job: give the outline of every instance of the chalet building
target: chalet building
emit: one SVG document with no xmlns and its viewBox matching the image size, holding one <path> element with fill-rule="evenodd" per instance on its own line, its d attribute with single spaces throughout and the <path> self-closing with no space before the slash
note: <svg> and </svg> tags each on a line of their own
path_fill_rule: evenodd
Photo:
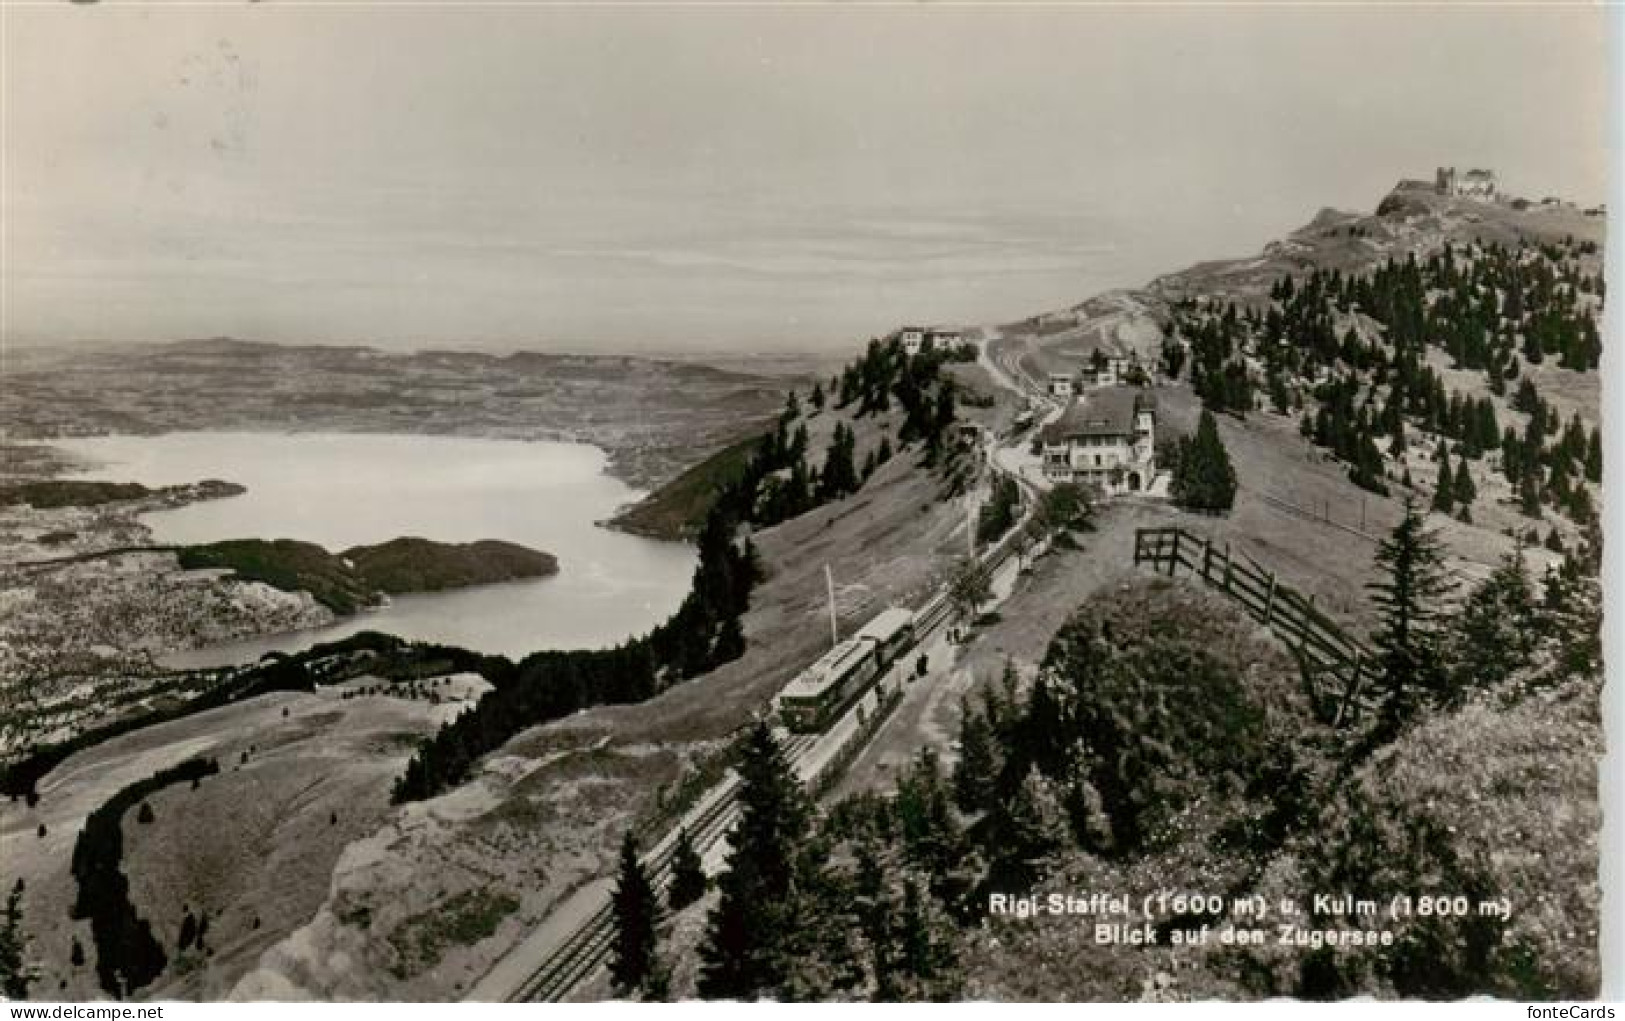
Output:
<svg viewBox="0 0 1625 1021">
<path fill-rule="evenodd" d="M 1041 435 L 1044 474 L 1053 481 L 1083 483 L 1110 495 L 1149 491 L 1155 477 L 1155 397 L 1147 391 L 1126 387 L 1109 387 L 1089 391 L 1070 404 L 1060 418 L 1043 429 Z"/>
<path fill-rule="evenodd" d="M 1060 397 L 1072 397 L 1077 389 L 1074 377 L 1071 373 L 1051 372 L 1048 378 L 1048 391 L 1050 395 Z"/>
<path fill-rule="evenodd" d="M 917 355 L 923 346 L 926 333 L 923 327 L 913 326 L 903 326 L 896 331 L 894 336 L 901 344 L 906 354 L 910 356 Z"/>
</svg>

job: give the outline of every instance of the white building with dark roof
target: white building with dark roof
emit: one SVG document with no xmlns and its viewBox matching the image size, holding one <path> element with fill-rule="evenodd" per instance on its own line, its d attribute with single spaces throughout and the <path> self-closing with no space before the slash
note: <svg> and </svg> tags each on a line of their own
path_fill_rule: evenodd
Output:
<svg viewBox="0 0 1625 1021">
<path fill-rule="evenodd" d="M 1123 386 L 1089 390 L 1068 406 L 1062 416 L 1041 431 L 1044 475 L 1052 481 L 1083 483 L 1110 495 L 1149 491 L 1155 479 L 1155 397 L 1148 392 Z"/>
<path fill-rule="evenodd" d="M 1436 172 L 1436 189 L 1439 193 L 1451 196 L 1487 200 L 1494 200 L 1497 191 L 1494 171 L 1484 169 L 1471 169 L 1462 174 L 1453 167 L 1439 167 Z"/>
<path fill-rule="evenodd" d="M 963 332 L 957 328 L 938 326 L 926 327 L 907 325 L 896 329 L 888 339 L 895 339 L 900 343 L 905 353 L 911 357 L 918 354 L 928 345 L 937 350 L 958 347 L 963 341 Z"/>
</svg>

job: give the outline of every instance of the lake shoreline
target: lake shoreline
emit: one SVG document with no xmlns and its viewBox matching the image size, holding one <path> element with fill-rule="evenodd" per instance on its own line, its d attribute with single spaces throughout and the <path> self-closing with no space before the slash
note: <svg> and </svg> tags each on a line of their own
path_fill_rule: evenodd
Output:
<svg viewBox="0 0 1625 1021">
<path fill-rule="evenodd" d="M 143 498 L 48 508 L 0 503 L 0 598 L 23 609 L 0 622 L 0 704 L 17 712 L 22 730 L 70 726 L 99 712 L 93 701 L 127 702 L 178 669 L 204 669 L 245 662 L 370 630 L 513 657 L 548 648 L 608 648 L 663 621 L 686 593 L 695 556 L 693 546 L 628 535 L 600 524 L 642 495 L 608 474 L 608 455 L 595 447 L 544 441 L 474 440 L 400 434 L 195 432 L 7 442 L 8 466 L 33 466 L 32 479 L 135 481 L 150 490 Z M 244 536 L 313 540 L 333 562 L 366 555 L 384 576 L 367 590 L 392 595 L 377 609 L 336 613 L 300 584 L 232 577 L 229 563 L 187 562 L 185 549 Z M 247 487 L 243 494 L 207 501 L 183 499 L 180 481 L 223 476 Z M 24 692 L 37 691 L 40 704 L 22 712 Z M 303 477 L 296 485 L 270 477 L 280 471 Z"/>
</svg>

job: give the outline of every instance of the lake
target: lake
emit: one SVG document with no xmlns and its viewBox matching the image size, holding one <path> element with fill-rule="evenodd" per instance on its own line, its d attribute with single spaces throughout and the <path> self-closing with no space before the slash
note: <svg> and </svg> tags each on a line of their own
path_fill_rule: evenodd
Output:
<svg viewBox="0 0 1625 1021">
<path fill-rule="evenodd" d="M 516 657 L 538 649 L 604 647 L 665 621 L 687 592 L 697 557 L 692 546 L 626 535 L 594 524 L 643 494 L 604 472 L 608 457 L 596 447 L 577 443 L 366 434 L 194 432 L 149 436 L 118 436 L 52 441 L 97 466 L 81 476 L 159 486 L 217 478 L 246 485 L 247 494 L 148 514 L 143 519 L 159 544 L 194 544 L 234 538 L 289 538 L 314 542 L 334 551 L 409 534 L 449 543 L 498 538 L 545 551 L 558 557 L 559 574 L 546 578 L 393 598 L 392 604 L 321 628 L 221 645 L 171 656 L 167 665 L 193 667 L 246 661 L 272 650 L 289 652 L 368 629 Z"/>
</svg>

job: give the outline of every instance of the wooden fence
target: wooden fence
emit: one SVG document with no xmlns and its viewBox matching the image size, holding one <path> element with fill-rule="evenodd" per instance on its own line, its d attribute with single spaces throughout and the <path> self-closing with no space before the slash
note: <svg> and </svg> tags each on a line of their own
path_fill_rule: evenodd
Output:
<svg viewBox="0 0 1625 1021">
<path fill-rule="evenodd" d="M 1372 651 L 1343 631 L 1308 599 L 1280 582 L 1275 574 L 1254 564 L 1233 559 L 1228 545 L 1220 547 L 1179 527 L 1137 528 L 1133 561 L 1174 578 L 1182 568 L 1237 602 L 1253 617 L 1276 632 L 1297 655 L 1316 714 L 1335 727 L 1351 724 L 1376 705 L 1371 693 L 1379 672 Z"/>
</svg>

